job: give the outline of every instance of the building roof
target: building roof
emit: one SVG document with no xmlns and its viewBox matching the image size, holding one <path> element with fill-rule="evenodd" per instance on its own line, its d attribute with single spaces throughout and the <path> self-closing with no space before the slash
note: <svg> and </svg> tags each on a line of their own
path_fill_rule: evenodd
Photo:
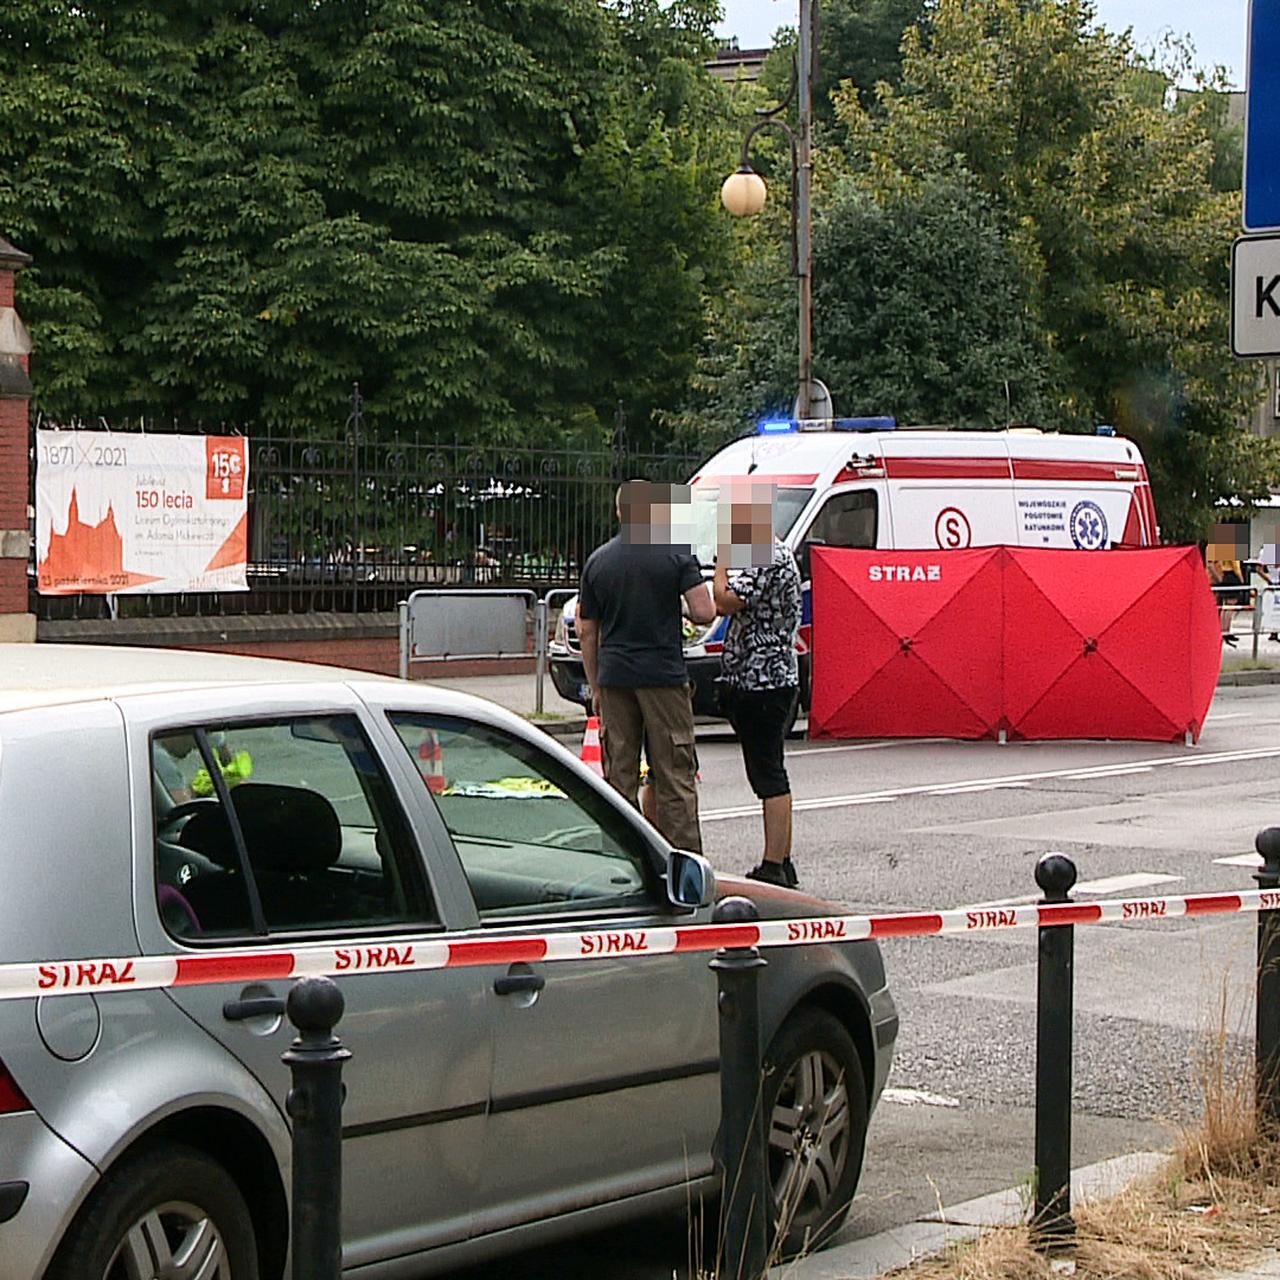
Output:
<svg viewBox="0 0 1280 1280">
<path fill-rule="evenodd" d="M 739 48 L 737 37 L 722 42 L 713 59 L 704 65 L 716 78 L 730 82 L 740 81 L 750 83 L 756 82 L 771 49 L 765 48 L 744 50 Z"/>
</svg>

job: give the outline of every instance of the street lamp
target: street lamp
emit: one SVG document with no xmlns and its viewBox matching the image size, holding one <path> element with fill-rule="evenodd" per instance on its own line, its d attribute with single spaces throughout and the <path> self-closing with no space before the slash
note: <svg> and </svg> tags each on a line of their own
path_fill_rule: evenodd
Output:
<svg viewBox="0 0 1280 1280">
<path fill-rule="evenodd" d="M 734 216 L 755 216 L 764 206 L 768 189 L 764 181 L 752 168 L 748 159 L 752 141 L 763 128 L 778 128 L 787 136 L 790 145 L 792 189 L 791 220 L 792 271 L 798 280 L 799 348 L 799 382 L 795 413 L 798 418 L 810 418 L 818 404 L 828 416 L 831 404 L 825 388 L 813 379 L 812 334 L 812 268 L 811 147 L 814 58 L 813 40 L 819 0 L 799 0 L 798 62 L 793 60 L 791 84 L 786 97 L 774 107 L 757 110 L 761 117 L 744 135 L 739 168 L 722 185 L 721 196 L 725 209 Z M 799 92 L 797 128 L 793 129 L 780 117 Z"/>
</svg>

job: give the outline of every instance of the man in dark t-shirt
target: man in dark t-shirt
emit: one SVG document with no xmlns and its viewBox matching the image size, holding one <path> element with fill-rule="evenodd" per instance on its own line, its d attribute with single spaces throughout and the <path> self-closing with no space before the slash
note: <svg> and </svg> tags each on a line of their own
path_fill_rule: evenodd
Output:
<svg viewBox="0 0 1280 1280">
<path fill-rule="evenodd" d="M 637 803 L 641 751 L 644 747 L 656 796 L 656 826 L 675 847 L 700 852 L 693 714 L 683 655 L 682 598 L 690 619 L 702 625 L 713 621 L 716 609 L 695 557 L 685 548 L 671 546 L 668 520 L 663 511 L 664 493 L 645 481 L 629 481 L 617 494 L 622 532 L 591 554 L 584 568 L 578 604 L 577 623 L 586 674 L 600 718 L 605 777 L 632 805 Z"/>
</svg>

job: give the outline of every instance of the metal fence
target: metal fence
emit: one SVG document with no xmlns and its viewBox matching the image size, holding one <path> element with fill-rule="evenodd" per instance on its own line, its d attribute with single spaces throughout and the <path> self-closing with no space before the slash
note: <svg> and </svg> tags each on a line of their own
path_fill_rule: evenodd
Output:
<svg viewBox="0 0 1280 1280">
<path fill-rule="evenodd" d="M 116 601 L 119 617 L 162 617 L 394 611 L 409 592 L 426 587 L 519 587 L 538 591 L 576 584 L 586 555 L 614 532 L 614 488 L 624 478 L 643 478 L 665 483 L 685 481 L 701 459 L 684 453 L 639 454 L 620 449 L 542 449 L 471 445 L 395 437 L 370 439 L 356 413 L 344 439 L 304 440 L 250 433 L 248 593 L 119 596 Z M 31 609 L 41 620 L 109 617 L 109 600 L 100 596 L 40 597 L 31 565 Z"/>
</svg>

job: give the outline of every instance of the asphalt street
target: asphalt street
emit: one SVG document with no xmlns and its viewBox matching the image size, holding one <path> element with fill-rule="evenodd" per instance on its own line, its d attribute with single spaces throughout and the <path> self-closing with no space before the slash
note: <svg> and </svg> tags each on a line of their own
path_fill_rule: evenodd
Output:
<svg viewBox="0 0 1280 1280">
<path fill-rule="evenodd" d="M 1061 849 L 1078 864 L 1079 899 L 1251 888 L 1253 835 L 1280 819 L 1280 685 L 1220 690 L 1200 744 L 895 742 L 793 743 L 789 756 L 795 804 L 795 859 L 804 887 L 861 913 L 1035 901 L 1034 864 L 1042 852 Z M 1032 1165 L 1035 967 L 1035 933 L 1022 929 L 1005 934 L 887 940 L 882 948 L 903 1021 L 889 1094 L 872 1119 L 863 1181 L 841 1242 L 883 1231 L 932 1209 L 1027 1181 Z M 1196 1104 L 1196 1060 L 1223 1018 L 1239 1049 L 1251 1053 L 1254 916 L 1076 929 L 1074 1164 L 1164 1144 Z M 598 1280 L 663 1280 L 688 1275 L 688 1240 L 679 1224 L 652 1224 L 468 1273 L 472 1280 L 591 1276 Z M 700 742 L 702 818 L 707 853 L 718 868 L 743 872 L 759 855 L 760 821 L 733 742 Z"/>
</svg>

